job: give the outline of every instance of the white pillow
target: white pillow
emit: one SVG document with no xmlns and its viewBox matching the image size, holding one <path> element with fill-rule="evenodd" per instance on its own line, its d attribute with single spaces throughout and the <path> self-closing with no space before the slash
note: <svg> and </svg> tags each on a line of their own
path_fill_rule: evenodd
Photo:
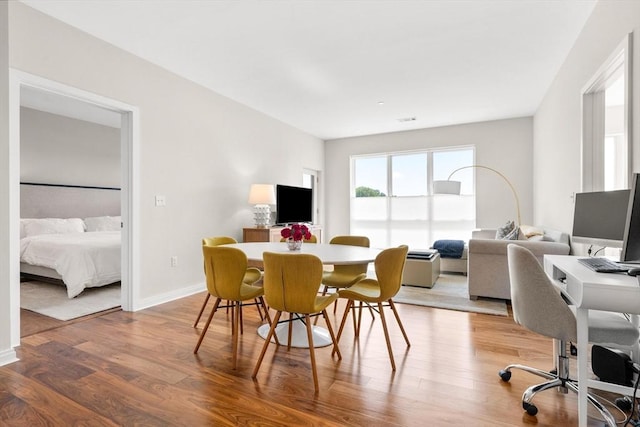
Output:
<svg viewBox="0 0 640 427">
<path fill-rule="evenodd" d="M 84 222 L 79 218 L 69 218 L 65 219 L 59 218 L 45 218 L 41 219 L 31 219 L 24 223 L 24 227 L 25 237 L 46 234 L 55 234 L 80 233 L 84 232 Z"/>
<path fill-rule="evenodd" d="M 523 234 L 528 238 L 539 235 L 540 236 L 544 235 L 544 230 L 538 227 L 527 225 L 521 225 L 520 228 Z"/>
<path fill-rule="evenodd" d="M 121 228 L 121 216 L 102 216 L 100 217 L 93 217 L 85 218 L 84 221 L 86 225 L 86 229 L 88 232 L 97 231 L 119 231 Z"/>
<path fill-rule="evenodd" d="M 32 221 L 34 221 L 34 219 L 20 219 L 20 239 L 27 237 L 25 228 L 26 224 Z"/>
</svg>

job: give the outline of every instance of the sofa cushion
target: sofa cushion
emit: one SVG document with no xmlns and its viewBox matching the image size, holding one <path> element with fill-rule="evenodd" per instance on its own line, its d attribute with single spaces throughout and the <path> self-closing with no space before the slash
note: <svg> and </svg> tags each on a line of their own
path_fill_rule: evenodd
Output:
<svg viewBox="0 0 640 427">
<path fill-rule="evenodd" d="M 514 229 L 505 236 L 504 236 L 502 240 L 520 240 L 521 235 L 520 231 L 518 227 L 515 227 Z"/>
<path fill-rule="evenodd" d="M 517 239 L 517 234 L 514 239 L 506 237 L 511 235 L 515 229 L 515 225 L 513 221 L 507 221 L 507 223 L 503 226 L 497 229 L 495 237 L 496 240 L 513 240 Z"/>
<path fill-rule="evenodd" d="M 533 236 L 542 236 L 544 235 L 544 231 L 542 228 L 528 225 L 522 225 L 521 224 L 520 229 L 523 235 L 528 239 L 529 239 Z"/>
</svg>

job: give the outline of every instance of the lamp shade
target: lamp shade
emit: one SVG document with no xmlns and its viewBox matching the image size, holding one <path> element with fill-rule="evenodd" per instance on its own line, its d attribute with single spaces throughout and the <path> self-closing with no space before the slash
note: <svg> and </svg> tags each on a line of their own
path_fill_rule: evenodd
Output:
<svg viewBox="0 0 640 427">
<path fill-rule="evenodd" d="M 252 184 L 250 190 L 249 198 L 248 203 L 256 205 L 261 204 L 270 205 L 276 203 L 275 192 L 273 184 Z"/>
<path fill-rule="evenodd" d="M 445 180 L 437 180 L 433 182 L 433 190 L 434 194 L 449 194 L 460 195 L 461 185 L 461 181 Z"/>
</svg>

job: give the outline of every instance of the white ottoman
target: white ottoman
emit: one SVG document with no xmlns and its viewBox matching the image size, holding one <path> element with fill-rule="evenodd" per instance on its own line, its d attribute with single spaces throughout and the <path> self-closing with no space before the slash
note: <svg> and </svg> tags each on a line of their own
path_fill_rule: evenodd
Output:
<svg viewBox="0 0 640 427">
<path fill-rule="evenodd" d="M 428 259 L 413 259 L 408 257 L 405 263 L 402 284 L 407 285 L 425 287 L 429 288 L 433 287 L 440 273 L 440 255 L 437 253 Z"/>
<path fill-rule="evenodd" d="M 441 272 L 446 273 L 461 273 L 467 276 L 468 250 L 468 244 L 465 244 L 461 258 L 440 258 L 440 268 Z"/>
</svg>

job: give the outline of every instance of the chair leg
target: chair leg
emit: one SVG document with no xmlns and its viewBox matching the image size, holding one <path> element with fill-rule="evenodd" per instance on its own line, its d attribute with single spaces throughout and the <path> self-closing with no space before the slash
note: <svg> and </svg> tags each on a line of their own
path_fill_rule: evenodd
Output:
<svg viewBox="0 0 640 427">
<path fill-rule="evenodd" d="M 290 351 L 291 347 L 292 335 L 293 325 L 294 315 L 293 313 L 289 313 L 288 333 L 288 341 L 287 350 Z"/>
<path fill-rule="evenodd" d="M 270 326 L 272 322 L 272 321 L 270 317 L 268 308 L 267 307 L 263 297 L 261 295 L 258 299 L 263 308 L 265 317 L 264 318 Z M 274 338 L 277 345 L 281 345 L 278 339 L 277 334 L 274 334 Z"/>
<path fill-rule="evenodd" d="M 261 305 L 264 306 L 264 303 L 261 303 L 259 298 L 255 298 L 254 301 L 256 305 L 257 310 L 259 314 L 261 322 L 262 321 L 264 321 L 264 318 L 263 313 L 261 309 Z"/>
<path fill-rule="evenodd" d="M 207 292 L 204 302 L 194 323 L 193 326 L 195 328 L 200 320 L 201 317 L 203 313 L 211 295 Z"/>
<path fill-rule="evenodd" d="M 329 288 L 328 285 L 324 285 L 321 295 L 323 296 L 327 294 Z M 337 300 L 333 302 L 334 306 L 334 311 L 333 309 L 334 315 L 336 312 L 337 304 Z M 318 320 L 318 318 L 317 316 L 314 320 L 314 325 L 316 325 Z"/>
<path fill-rule="evenodd" d="M 354 324 L 355 336 L 358 337 L 361 329 L 362 315 L 364 304 L 362 301 L 360 301 L 357 313 L 357 326 L 356 323 L 356 316 L 354 311 Z"/>
<path fill-rule="evenodd" d="M 395 316 L 397 323 L 400 328 L 408 347 L 412 346 L 411 345 L 409 341 L 408 337 L 401 321 L 398 313 L 395 306 L 394 302 L 390 299 L 389 298 L 388 302 Z"/>
<path fill-rule="evenodd" d="M 382 303 L 378 303 L 379 312 L 384 332 L 388 350 L 389 356 L 393 371 L 396 371 L 396 367 L 395 363 L 389 335 L 387 324 L 384 313 Z"/>
<path fill-rule="evenodd" d="M 232 329 L 233 330 L 232 337 L 232 363 L 233 369 L 237 369 L 237 359 L 238 345 L 239 335 L 238 330 L 239 332 L 239 327 L 238 323 L 240 322 L 240 328 L 241 326 L 241 306 L 242 304 L 239 300 L 234 302 L 235 307 L 233 320 L 234 326 Z"/>
<path fill-rule="evenodd" d="M 194 350 L 194 354 L 196 354 L 197 353 L 210 324 L 215 313 L 221 300 L 220 298 L 217 298 L 215 302 L 212 310 L 208 318 L 204 328 L 201 333 L 198 341 Z"/>
<path fill-rule="evenodd" d="M 261 321 L 266 320 L 268 324 L 271 324 L 271 321 L 267 307 L 263 297 L 261 296 L 256 299 L 256 300 L 259 305 L 258 306 L 263 308 L 260 310 L 261 314 Z M 264 311 L 264 316 L 262 316 L 262 312 L 263 309 Z"/>
<path fill-rule="evenodd" d="M 353 300 L 347 300 L 347 302 L 343 316 L 341 321 L 336 339 L 336 343 L 338 343 L 342 334 L 344 326 L 351 308 L 353 306 L 354 302 Z M 332 353 L 332 356 L 335 352 L 335 349 Z"/>
<path fill-rule="evenodd" d="M 237 310 L 239 313 L 239 320 L 240 334 L 243 334 L 243 319 L 242 306 L 242 302 L 239 302 L 236 304 Z"/>
<path fill-rule="evenodd" d="M 256 365 L 252 374 L 252 378 L 256 378 L 258 372 L 271 339 L 274 335 L 275 329 L 277 325 L 282 313 L 281 311 L 277 311 L 270 328 L 262 348 L 261 353 L 256 363 Z"/>
<path fill-rule="evenodd" d="M 310 318 L 309 314 L 305 314 L 305 321 L 307 333 L 311 363 L 315 390 L 316 394 L 319 390 L 318 381 L 316 366 L 315 353 L 312 333 L 311 326 Z"/>
<path fill-rule="evenodd" d="M 330 322 L 326 309 L 322 311 L 327 327 L 328 330 L 332 339 L 334 346 L 332 353 L 332 355 L 337 352 L 338 358 L 340 361 L 342 358 L 338 345 L 337 340 Z"/>
<path fill-rule="evenodd" d="M 227 315 L 229 311 L 229 306 L 231 306 L 231 319 L 233 320 L 235 312 L 235 304 L 230 304 L 232 303 L 228 300 L 226 300 L 227 305 L 226 310 L 227 308 Z M 232 332 L 233 335 L 235 326 L 232 320 L 231 324 Z"/>
</svg>

